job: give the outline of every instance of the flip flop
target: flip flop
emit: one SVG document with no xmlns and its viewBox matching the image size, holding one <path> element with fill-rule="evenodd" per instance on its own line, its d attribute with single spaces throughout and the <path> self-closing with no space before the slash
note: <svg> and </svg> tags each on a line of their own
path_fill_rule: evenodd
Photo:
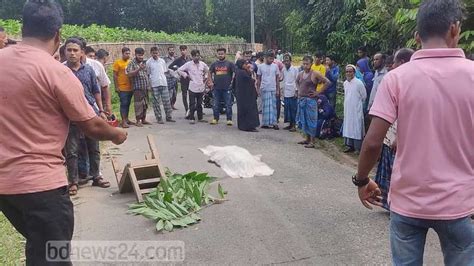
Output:
<svg viewBox="0 0 474 266">
<path fill-rule="evenodd" d="M 70 196 L 74 196 L 77 195 L 78 191 L 78 185 L 76 184 L 70 184 L 68 190 L 69 190 L 69 194 Z"/>
</svg>

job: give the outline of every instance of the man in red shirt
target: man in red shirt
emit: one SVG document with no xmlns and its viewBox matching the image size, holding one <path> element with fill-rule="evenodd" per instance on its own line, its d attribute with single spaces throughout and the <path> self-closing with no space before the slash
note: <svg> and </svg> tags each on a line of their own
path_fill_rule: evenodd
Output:
<svg viewBox="0 0 474 266">
<path fill-rule="evenodd" d="M 99 140 L 111 140 L 116 144 L 121 144 L 127 139 L 127 133 L 121 129 L 113 128 L 95 114 L 91 106 L 87 103 L 81 83 L 68 68 L 57 61 L 52 56 L 58 49 L 60 42 L 60 30 L 63 20 L 61 7 L 54 1 L 29 0 L 23 7 L 23 16 L 22 43 L 0 51 L 0 62 L 15 62 L 15 64 L 0 64 L 0 113 L 0 127 L 3 131 L 0 135 L 0 210 L 12 224 L 26 239 L 26 265 L 46 265 L 51 263 L 46 256 L 46 245 L 49 240 L 70 241 L 73 235 L 74 221 L 73 206 L 68 194 L 66 172 L 61 151 L 65 144 L 70 121 L 74 122 L 87 136 Z"/>
</svg>

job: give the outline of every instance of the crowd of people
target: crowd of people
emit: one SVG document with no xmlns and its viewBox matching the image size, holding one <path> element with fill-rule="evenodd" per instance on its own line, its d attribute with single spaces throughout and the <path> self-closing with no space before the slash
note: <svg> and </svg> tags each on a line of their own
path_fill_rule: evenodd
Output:
<svg viewBox="0 0 474 266">
<path fill-rule="evenodd" d="M 199 50 L 189 51 L 185 45 L 179 46 L 180 56 L 175 56 L 175 47 L 169 47 L 167 56 L 161 57 L 158 47 L 152 47 L 146 60 L 144 48 L 135 48 L 133 58 L 129 48 L 123 46 L 122 57 L 113 62 L 113 81 L 120 100 L 121 128 L 151 124 L 147 116 L 150 97 L 157 124 L 175 123 L 174 114 L 179 82 L 186 119 L 192 124 L 202 122 L 217 125 L 224 107 L 227 126 L 233 126 L 233 102 L 237 103 L 237 125 L 241 131 L 258 132 L 257 128 L 279 130 L 281 107 L 288 132 L 302 131 L 305 139 L 298 143 L 313 149 L 315 139 L 341 132 L 348 152 L 361 152 L 359 170 L 352 180 L 359 189 L 360 200 L 368 208 L 370 203 L 391 211 L 391 240 L 394 265 L 422 265 L 424 241 L 428 229 L 433 227 L 439 233 L 446 265 L 470 265 L 474 259 L 474 235 L 469 217 L 473 212 L 473 156 L 472 127 L 474 66 L 457 47 L 463 10 L 459 1 L 451 0 L 447 7 L 441 0 L 427 0 L 420 6 L 417 22 L 417 39 L 423 48 L 416 52 L 407 48 L 399 49 L 392 57 L 380 52 L 370 58 L 365 47 L 358 48 L 358 61 L 344 67 L 344 115 L 341 129 L 335 127 L 338 82 L 341 74 L 337 55 L 318 52 L 314 57 L 304 55 L 301 66 L 293 66 L 291 54 L 273 50 L 257 53 L 246 51 L 237 55 L 234 63 L 226 59 L 227 51 L 223 48 L 216 49 L 217 60 L 209 66 L 203 62 Z M 4 29 L 0 27 L 0 61 L 16 64 L 0 64 L 2 147 L 2 158 L 0 162 L 0 209 L 18 231 L 27 238 L 26 251 L 27 262 L 45 263 L 45 243 L 49 240 L 71 240 L 74 222 L 70 195 L 76 195 L 80 184 L 92 180 L 92 185 L 103 188 L 111 186 L 100 173 L 100 140 L 109 140 L 119 145 L 127 139 L 127 132 L 108 123 L 113 120 L 110 85 L 106 70 L 109 53 L 101 48 L 97 52 L 80 37 L 69 38 L 60 47 L 60 30 L 63 20 L 61 8 L 53 1 L 27 1 L 23 11 L 22 43 L 17 45 L 8 39 Z M 203 100 L 211 94 L 213 101 L 213 117 L 211 121 L 204 120 Z M 136 121 L 129 120 L 129 111 L 133 99 Z M 368 178 L 369 172 L 378 163 L 375 180 Z M 63 155 L 66 159 L 67 176 L 63 168 Z"/>
</svg>

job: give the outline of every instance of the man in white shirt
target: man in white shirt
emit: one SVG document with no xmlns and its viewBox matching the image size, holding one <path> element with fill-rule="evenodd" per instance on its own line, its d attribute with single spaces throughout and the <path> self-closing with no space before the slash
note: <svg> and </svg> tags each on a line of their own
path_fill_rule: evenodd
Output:
<svg viewBox="0 0 474 266">
<path fill-rule="evenodd" d="M 209 68 L 205 63 L 201 61 L 201 56 L 199 50 L 194 50 L 190 52 L 193 60 L 186 63 L 178 69 L 178 72 L 181 77 L 185 79 L 189 78 L 190 81 L 189 86 L 190 112 L 189 116 L 191 124 L 195 124 L 195 114 L 197 110 L 198 121 L 207 123 L 207 121 L 203 119 L 203 110 L 202 105 L 203 97 L 206 86 L 205 84 L 208 82 L 208 78 Z"/>
<path fill-rule="evenodd" d="M 283 129 L 293 132 L 297 131 L 295 127 L 296 123 L 297 103 L 298 105 L 297 96 L 296 80 L 299 72 L 298 68 L 291 65 L 292 60 L 290 55 L 285 55 L 283 60 L 284 66 L 282 71 L 283 79 L 282 83 L 284 98 L 284 122 L 290 124 Z"/>
<path fill-rule="evenodd" d="M 152 99 L 155 116 L 157 120 L 158 124 L 164 124 L 161 111 L 161 102 L 164 108 L 167 122 L 176 122 L 172 118 L 172 110 L 169 93 L 167 79 L 165 73 L 169 71 L 166 63 L 163 59 L 159 57 L 159 52 L 157 47 L 152 47 L 150 51 L 152 57 L 146 62 L 147 72 L 150 78 L 151 85 L 152 89 Z"/>
<path fill-rule="evenodd" d="M 109 90 L 109 85 L 110 87 L 111 82 L 107 74 L 103 65 L 99 61 L 95 60 L 95 56 L 95 52 L 91 46 L 87 46 L 91 52 L 87 53 L 86 52 L 82 62 L 92 67 L 96 75 L 98 83 L 101 89 L 101 93 L 103 108 L 107 115 L 112 114 L 112 110 L 111 97 Z M 87 45 L 86 40 L 81 37 L 73 37 L 78 39 Z M 92 59 L 92 53 L 94 56 Z"/>
</svg>

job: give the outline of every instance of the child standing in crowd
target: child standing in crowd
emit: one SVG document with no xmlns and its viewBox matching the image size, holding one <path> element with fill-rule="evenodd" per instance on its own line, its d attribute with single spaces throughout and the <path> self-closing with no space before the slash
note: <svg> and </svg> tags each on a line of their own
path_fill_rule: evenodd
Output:
<svg viewBox="0 0 474 266">
<path fill-rule="evenodd" d="M 279 74 L 279 70 L 277 65 L 273 64 L 274 60 L 274 56 L 273 52 L 268 51 L 265 55 L 265 63 L 258 66 L 257 75 L 257 88 L 260 93 L 262 100 L 262 128 L 267 129 L 271 127 L 276 130 L 279 130 L 277 119 L 277 113 L 276 100 L 280 93 Z"/>
<path fill-rule="evenodd" d="M 367 92 L 365 88 L 364 83 L 355 77 L 356 67 L 353 65 L 346 65 L 346 80 L 344 83 L 344 90 L 345 94 L 344 107 L 343 136 L 345 139 L 345 144 L 348 148 L 343 152 L 347 153 L 361 150 L 362 141 L 365 133 L 364 120 L 364 103 L 367 97 Z"/>
<path fill-rule="evenodd" d="M 296 82 L 298 89 L 298 127 L 304 132 L 306 139 L 298 143 L 302 145 L 306 148 L 314 148 L 314 140 L 317 134 L 318 106 L 316 98 L 317 98 L 318 94 L 316 90 L 318 84 L 322 84 L 322 91 L 324 91 L 330 83 L 329 80 L 318 72 L 312 70 L 311 67 L 313 60 L 310 56 L 305 56 L 303 59 L 303 71 L 299 73 Z"/>
<path fill-rule="evenodd" d="M 321 134 L 321 131 L 325 122 L 330 120 L 335 117 L 335 111 L 326 95 L 319 94 L 317 102 L 318 104 L 318 115 L 317 128 L 317 132 L 316 137 L 320 138 Z"/>
<path fill-rule="evenodd" d="M 203 108 L 202 104 L 205 87 L 205 83 L 207 83 L 209 68 L 205 63 L 201 61 L 201 56 L 199 50 L 192 50 L 191 53 L 192 60 L 186 63 L 178 69 L 178 74 L 184 78 L 184 79 L 189 78 L 190 81 L 189 86 L 190 112 L 189 116 L 191 124 L 195 124 L 195 113 L 197 110 L 198 122 L 208 122 L 203 119 Z"/>
<path fill-rule="evenodd" d="M 144 60 L 144 56 L 145 50 L 142 48 L 135 48 L 135 58 L 131 60 L 126 69 L 126 72 L 131 81 L 133 90 L 134 101 L 135 109 L 135 113 L 137 121 L 137 125 L 139 128 L 140 126 L 152 124 L 146 121 L 146 115 L 148 104 L 148 91 L 150 88 L 150 84 L 146 68 L 146 64 Z"/>
<path fill-rule="evenodd" d="M 298 101 L 297 98 L 297 94 L 296 81 L 299 71 L 297 68 L 291 65 L 292 59 L 290 55 L 285 55 L 283 59 L 284 67 L 282 72 L 283 78 L 283 83 L 284 105 L 284 122 L 290 124 L 283 129 L 293 132 L 297 131 L 296 130 L 296 118 Z"/>
</svg>

